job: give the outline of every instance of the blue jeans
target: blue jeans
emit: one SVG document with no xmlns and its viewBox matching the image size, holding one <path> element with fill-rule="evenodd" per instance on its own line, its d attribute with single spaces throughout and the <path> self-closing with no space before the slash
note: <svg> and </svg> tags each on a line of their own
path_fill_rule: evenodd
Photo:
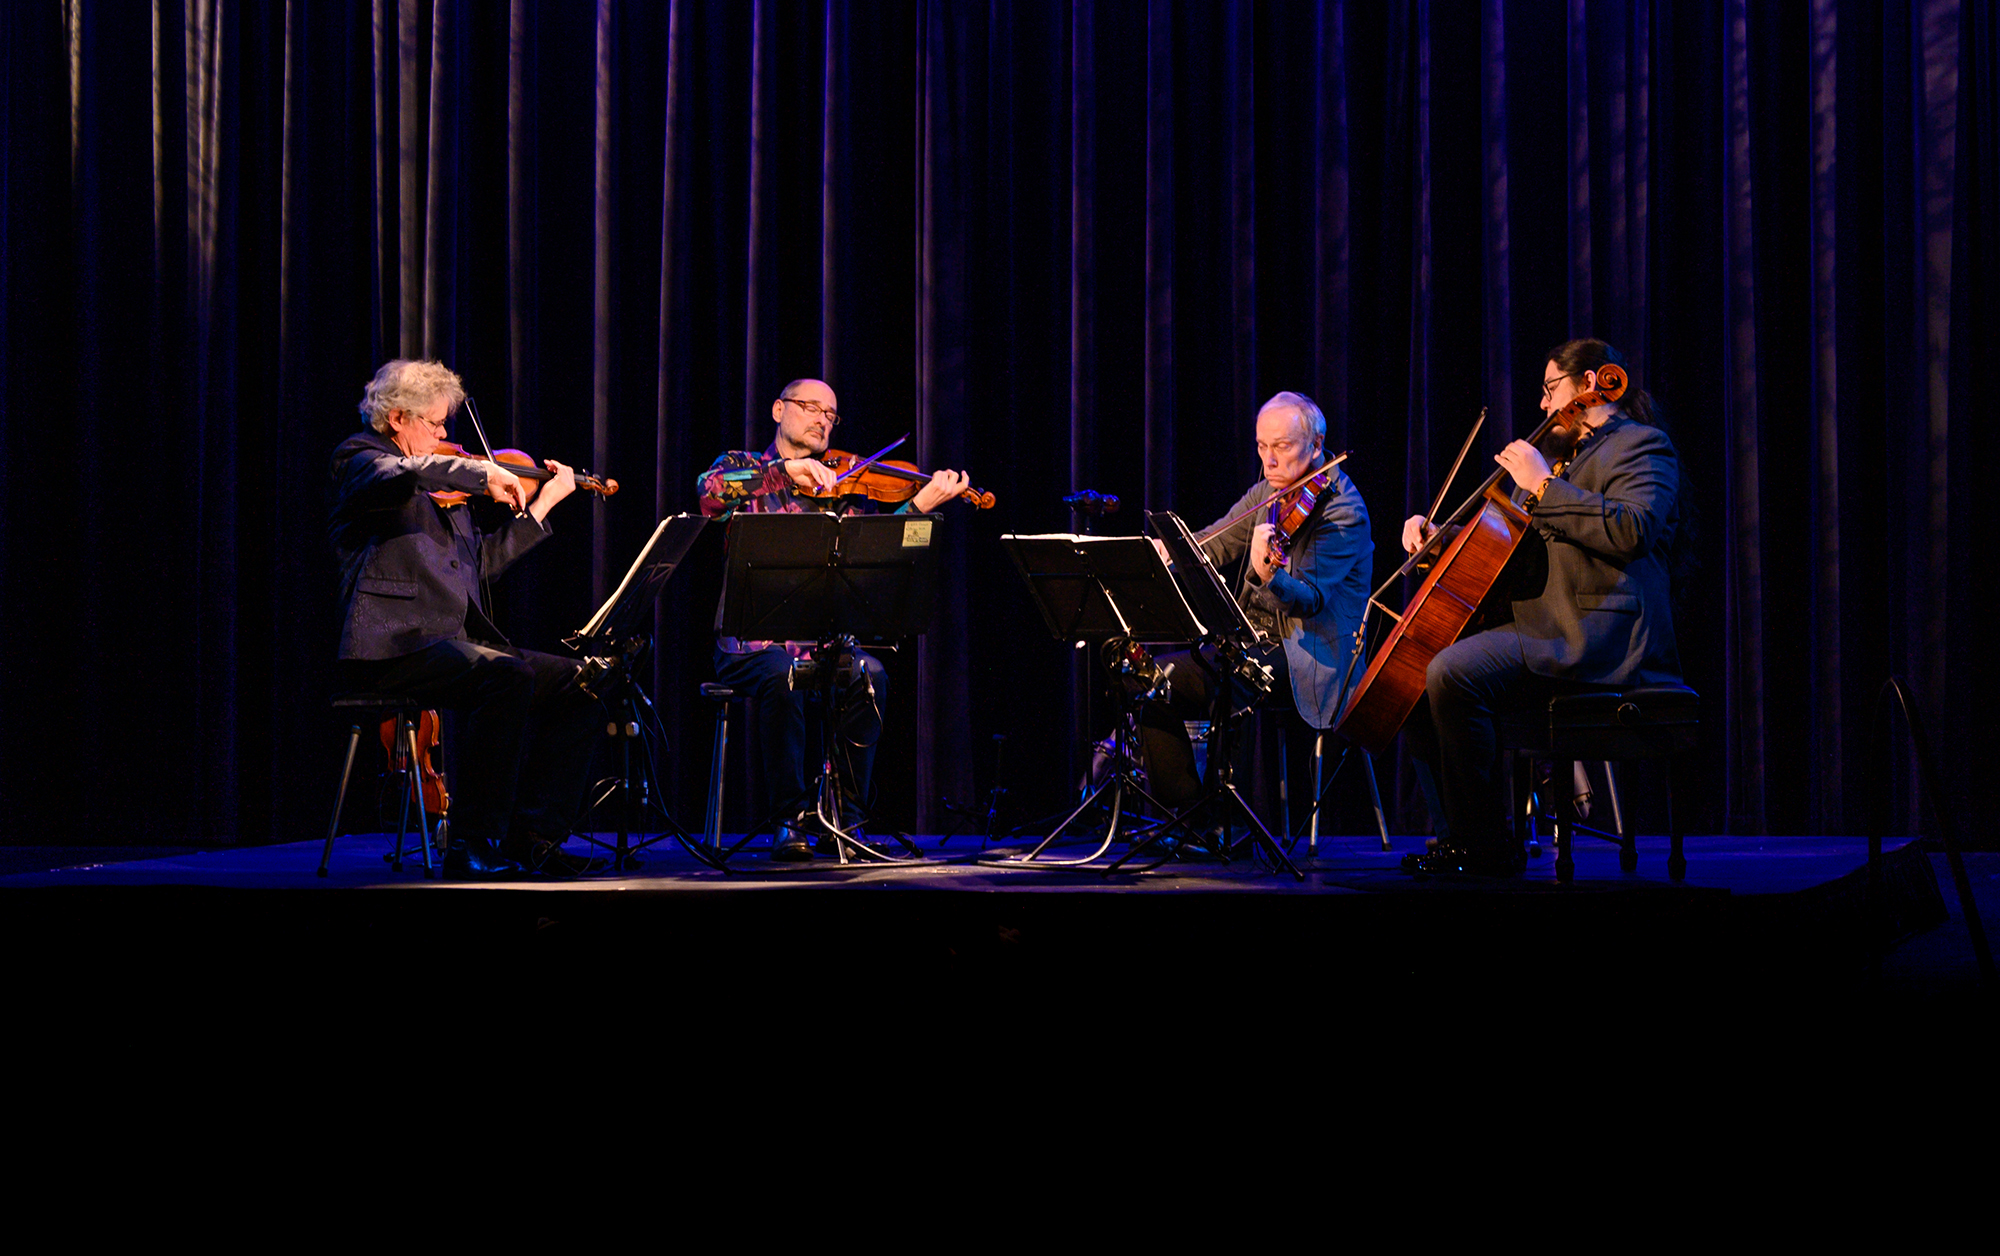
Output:
<svg viewBox="0 0 2000 1256">
<path fill-rule="evenodd" d="M 714 661 L 718 681 L 755 700 L 763 770 L 757 797 L 759 817 L 779 807 L 810 807 L 805 766 L 807 735 L 805 715 L 807 693 L 792 690 L 787 682 L 793 660 L 782 646 L 774 645 L 749 653 L 731 653 L 717 649 Z M 888 692 L 884 665 L 863 650 L 851 649 L 854 665 L 844 685 L 836 684 L 833 736 L 846 784 L 841 817 L 844 827 L 861 818 L 870 795 L 872 772 Z"/>
</svg>

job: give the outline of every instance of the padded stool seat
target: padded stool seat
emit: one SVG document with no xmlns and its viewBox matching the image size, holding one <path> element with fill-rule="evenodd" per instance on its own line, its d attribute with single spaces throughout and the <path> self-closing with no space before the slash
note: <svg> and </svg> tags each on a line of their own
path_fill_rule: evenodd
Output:
<svg viewBox="0 0 2000 1256">
<path fill-rule="evenodd" d="M 1662 760 L 1665 764 L 1670 841 L 1669 878 L 1679 881 L 1685 874 L 1683 809 L 1674 806 L 1677 761 L 1698 747 L 1700 702 L 1698 694 L 1681 683 L 1558 695 L 1535 718 L 1503 720 L 1499 728 L 1502 748 L 1553 760 L 1558 766 L 1557 781 L 1578 761 Z M 1621 868 L 1630 873 L 1638 863 L 1633 835 L 1621 820 L 1615 836 L 1587 828 L 1573 815 L 1574 805 L 1558 798 L 1554 828 L 1559 882 L 1573 879 L 1573 837 L 1579 829 L 1619 842 Z"/>
</svg>

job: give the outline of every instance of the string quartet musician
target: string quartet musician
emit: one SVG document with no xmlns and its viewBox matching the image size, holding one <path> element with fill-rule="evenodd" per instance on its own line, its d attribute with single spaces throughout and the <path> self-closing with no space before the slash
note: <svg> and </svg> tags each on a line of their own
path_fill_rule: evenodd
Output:
<svg viewBox="0 0 2000 1256">
<path fill-rule="evenodd" d="M 696 481 L 703 515 L 716 519 L 736 513 L 869 512 L 875 507 L 869 499 L 801 497 L 799 489 L 833 489 L 837 474 L 821 461 L 841 420 L 834 390 L 823 380 L 804 378 L 787 383 L 771 406 L 775 437 L 763 452 L 725 451 Z M 816 643 L 741 640 L 720 634 L 720 607 L 714 661 L 718 682 L 754 698 L 759 725 L 763 772 L 758 801 L 760 815 L 807 799 L 805 695 L 789 683 L 794 664 L 810 655 Z M 849 646 L 839 661 L 835 737 L 848 769 L 849 790 L 842 803 L 841 828 L 857 836 L 871 788 L 873 765 L 887 697 L 886 671 L 868 652 Z M 798 863 L 835 850 L 807 804 L 777 830 L 772 859 Z M 938 470 L 897 513 L 932 511 L 966 491 L 968 478 L 958 471 Z"/>
<path fill-rule="evenodd" d="M 1404 861 L 1415 870 L 1505 876 L 1521 873 L 1525 856 L 1509 827 L 1498 759 L 1497 719 L 1502 712 L 1525 709 L 1561 692 L 1679 682 L 1680 672 L 1670 597 L 1672 558 L 1684 525 L 1680 465 L 1673 442 L 1655 421 L 1654 402 L 1632 379 L 1621 399 L 1584 410 L 1579 444 L 1557 457 L 1518 439 L 1496 456 L 1533 523 L 1504 576 L 1511 598 L 1512 622 L 1462 638 L 1433 657 L 1426 675 L 1426 694 L 1409 726 L 1414 753 L 1437 768 L 1444 816 L 1436 848 Z M 1541 408 L 1550 414 L 1597 385 L 1597 370 L 1609 363 L 1627 367 L 1622 354 L 1601 340 L 1576 338 L 1551 350 L 1543 370 Z M 1405 521 L 1401 544 L 1413 555 L 1435 531 L 1423 515 Z"/>
<path fill-rule="evenodd" d="M 1244 559 L 1236 590 L 1239 606 L 1268 642 L 1254 653 L 1274 674 L 1273 700 L 1288 686 L 1299 714 L 1316 730 L 1333 725 L 1370 589 L 1373 548 L 1366 506 L 1357 488 L 1338 466 L 1333 467 L 1308 516 L 1291 536 L 1288 551 L 1281 554 L 1277 531 L 1279 500 L 1209 536 L 1218 524 L 1235 518 L 1273 494 L 1311 477 L 1325 461 L 1326 419 L 1317 405 L 1303 394 L 1284 390 L 1271 397 L 1256 414 L 1256 450 L 1263 475 L 1203 535 L 1203 547 L 1217 568 Z M 1140 712 L 1140 740 L 1150 791 L 1163 803 L 1178 808 L 1195 799 L 1200 787 L 1185 721 L 1208 719 L 1216 681 L 1186 652 L 1163 656 L 1157 662 L 1171 669 L 1171 701 L 1148 701 Z"/>
<path fill-rule="evenodd" d="M 437 451 L 466 395 L 459 375 L 436 361 L 392 360 L 367 383 L 360 406 L 364 429 L 339 443 L 331 459 L 329 535 L 339 563 L 341 617 L 338 664 L 343 689 L 401 696 L 458 713 L 453 740 L 457 771 L 444 869 L 446 877 L 481 878 L 577 871 L 560 849 L 581 809 L 593 752 L 605 718 L 597 701 L 576 686 L 577 662 L 512 646 L 490 618 L 481 587 L 550 535 L 547 515 L 575 490 L 572 468 L 550 459 L 551 478 L 536 489 L 498 463 Z M 431 498 L 434 491 L 463 492 L 473 500 L 447 506 Z M 474 516 L 474 506 L 484 500 L 499 504 L 491 519 Z"/>
</svg>

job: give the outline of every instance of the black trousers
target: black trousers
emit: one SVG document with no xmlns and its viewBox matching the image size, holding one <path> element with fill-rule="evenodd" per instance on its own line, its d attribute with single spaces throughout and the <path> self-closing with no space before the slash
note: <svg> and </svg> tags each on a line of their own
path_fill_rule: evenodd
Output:
<svg viewBox="0 0 2000 1256">
<path fill-rule="evenodd" d="M 787 680 L 794 660 L 783 647 L 775 644 L 751 653 L 730 653 L 717 648 L 714 661 L 718 681 L 754 699 L 759 728 L 763 772 L 758 797 L 759 817 L 797 798 L 808 811 L 806 767 L 806 693 L 792 690 Z M 843 799 L 841 822 L 845 828 L 862 818 L 871 795 L 873 765 L 887 699 L 887 680 L 884 665 L 863 650 L 850 649 L 854 665 L 835 690 L 834 748 L 845 774 L 848 792 Z"/>
<path fill-rule="evenodd" d="M 450 814 L 454 837 L 481 838 L 500 846 L 539 838 L 560 842 L 579 821 L 593 753 L 602 739 L 606 716 L 599 701 L 576 686 L 578 662 L 537 652 L 454 639 L 390 660 L 342 660 L 343 683 L 350 688 L 407 697 L 458 714 L 451 753 L 456 770 Z"/>
<path fill-rule="evenodd" d="M 1465 637 L 1434 656 L 1427 671 L 1427 688 L 1407 727 L 1412 754 L 1436 770 L 1444 816 L 1433 816 L 1440 838 L 1471 852 L 1494 852 L 1508 847 L 1515 840 L 1507 812 L 1506 783 L 1499 757 L 1498 725 L 1503 718 L 1530 713 L 1558 695 L 1617 687 L 1556 680 L 1529 671 L 1516 634 L 1507 627 Z"/>
<path fill-rule="evenodd" d="M 1141 708 L 1139 738 L 1150 793 L 1162 803 L 1178 808 L 1193 800 L 1200 792 L 1192 745 L 1185 726 L 1187 721 L 1210 720 L 1217 686 L 1203 662 L 1215 666 L 1214 649 L 1204 647 L 1200 661 L 1189 651 L 1156 657 L 1161 668 L 1172 667 L 1170 702 L 1148 702 Z M 1289 675 L 1282 647 L 1260 650 L 1255 656 L 1273 671 L 1274 681 L 1269 703 L 1292 702 Z M 1233 765 L 1240 773 L 1248 761 L 1250 739 L 1239 735 L 1234 742 Z M 1247 687 L 1232 678 L 1234 704 L 1246 700 Z"/>
</svg>

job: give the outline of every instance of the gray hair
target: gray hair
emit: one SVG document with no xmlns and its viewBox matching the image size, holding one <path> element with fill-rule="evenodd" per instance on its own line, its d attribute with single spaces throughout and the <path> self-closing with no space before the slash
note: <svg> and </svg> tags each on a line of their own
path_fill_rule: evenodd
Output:
<svg viewBox="0 0 2000 1256">
<path fill-rule="evenodd" d="M 385 363 L 366 386 L 359 410 L 366 424 L 381 434 L 390 431 L 388 415 L 398 410 L 418 414 L 442 397 L 449 399 L 448 415 L 454 413 L 463 404 L 466 395 L 460 376 L 437 361 L 396 359 Z"/>
<path fill-rule="evenodd" d="M 1327 429 L 1326 417 L 1314 401 L 1300 393 L 1281 390 L 1264 403 L 1259 412 L 1276 406 L 1287 405 L 1297 408 L 1301 418 L 1302 426 L 1312 439 L 1313 443 L 1323 447 Z"/>
</svg>

